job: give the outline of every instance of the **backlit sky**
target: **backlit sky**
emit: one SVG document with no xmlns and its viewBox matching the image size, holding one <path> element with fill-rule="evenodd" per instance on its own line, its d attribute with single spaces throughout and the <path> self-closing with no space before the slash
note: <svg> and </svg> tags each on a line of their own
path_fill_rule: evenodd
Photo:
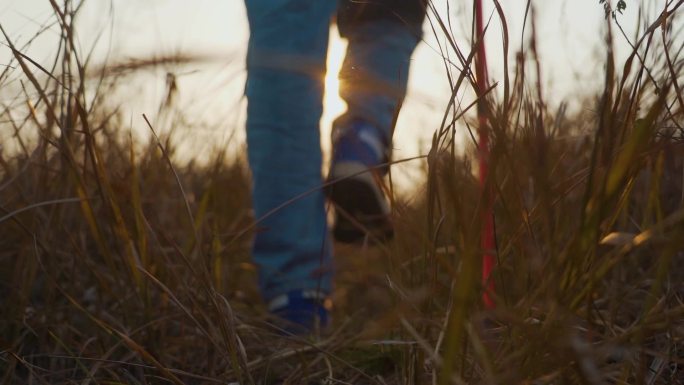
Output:
<svg viewBox="0 0 684 385">
<path fill-rule="evenodd" d="M 248 30 L 243 2 L 239 0 L 88 0 L 78 22 L 78 37 L 85 51 L 93 46 L 97 33 L 103 33 L 95 48 L 95 62 L 120 62 L 127 58 L 144 58 L 180 53 L 199 55 L 207 59 L 178 73 L 180 104 L 189 115 L 188 119 L 202 127 L 192 136 L 200 141 L 193 151 L 202 152 L 208 145 L 241 138 L 244 104 L 240 99 L 244 80 L 244 59 Z M 596 0 L 536 0 L 535 4 L 545 92 L 552 104 L 586 95 L 595 87 L 600 87 L 602 66 L 597 58 L 602 58 L 603 9 Z M 395 157 L 408 157 L 428 151 L 430 137 L 439 124 L 449 93 L 449 88 L 435 36 L 426 27 L 424 41 L 415 52 L 411 72 L 409 94 L 399 121 L 395 138 Z M 0 23 L 18 47 L 27 42 L 44 24 L 54 20 L 48 0 L 0 0 Z M 156 71 L 133 87 L 135 96 L 128 98 L 123 106 L 133 126 L 142 125 L 140 114 L 145 113 L 153 116 L 164 94 L 165 71 Z M 328 94 L 325 101 L 326 110 L 322 122 L 325 148 L 330 122 L 344 108 L 334 94 L 336 84 L 334 71 L 338 70 L 345 44 L 333 33 L 329 58 Z M 467 40 L 470 16 L 466 13 L 472 4 L 468 0 L 450 0 L 448 13 L 445 0 L 434 1 L 444 19 L 451 13 L 453 32 L 464 50 L 468 50 Z M 526 0 L 500 0 L 507 18 L 511 41 L 510 60 L 519 51 Z M 500 21 L 494 13 L 487 39 L 491 78 L 495 81 L 502 78 L 502 64 Z M 49 63 L 56 53 L 57 29 L 53 28 L 39 38 L 24 52 L 40 63 Z M 664 0 L 628 1 L 628 9 L 619 19 L 631 37 L 635 28 L 638 2 L 651 9 L 663 8 Z M 9 50 L 0 45 L 0 66 L 9 63 Z M 618 38 L 619 55 L 627 54 L 627 45 L 622 38 Z M 487 7 L 486 16 L 494 10 L 492 1 L 484 0 Z M 464 96 L 464 105 L 473 100 L 467 92 Z"/>
</svg>

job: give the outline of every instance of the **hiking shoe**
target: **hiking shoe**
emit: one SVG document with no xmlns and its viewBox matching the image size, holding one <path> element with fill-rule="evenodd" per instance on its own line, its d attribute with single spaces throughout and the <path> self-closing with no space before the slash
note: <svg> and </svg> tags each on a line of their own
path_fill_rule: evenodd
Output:
<svg viewBox="0 0 684 385">
<path fill-rule="evenodd" d="M 333 154 L 327 182 L 334 182 L 326 188 L 327 195 L 335 205 L 335 224 L 333 230 L 334 238 L 340 242 L 351 243 L 361 241 L 367 238 L 372 241 L 383 241 L 393 237 L 393 228 L 390 219 L 390 208 L 382 188 L 382 180 L 388 169 L 387 163 L 389 159 L 387 152 L 388 145 L 385 138 L 376 127 L 362 120 L 354 120 L 342 128 L 336 128 L 333 140 Z"/>
<path fill-rule="evenodd" d="M 323 329 L 328 325 L 329 319 L 329 315 L 328 311 L 324 306 L 325 294 L 316 290 L 296 290 L 276 297 L 269 302 L 268 306 L 268 310 L 273 314 L 286 322 L 283 325 L 283 330 L 289 334 L 299 335 L 310 334 L 315 331 Z"/>
</svg>

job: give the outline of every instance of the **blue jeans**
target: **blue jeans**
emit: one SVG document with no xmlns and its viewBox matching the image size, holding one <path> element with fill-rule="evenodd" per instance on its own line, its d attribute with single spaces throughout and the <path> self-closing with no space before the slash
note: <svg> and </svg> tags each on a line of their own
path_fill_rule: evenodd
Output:
<svg viewBox="0 0 684 385">
<path fill-rule="evenodd" d="M 245 0 L 251 33 L 247 63 L 248 78 L 245 91 L 248 99 L 247 118 L 248 156 L 253 178 L 253 207 L 258 224 L 253 247 L 253 259 L 259 269 L 259 285 L 266 301 L 294 290 L 317 290 L 330 293 L 333 269 L 331 240 L 326 219 L 326 207 L 322 186 L 319 122 L 322 112 L 323 84 L 330 22 L 338 6 L 337 0 Z M 341 94 L 350 108 L 335 124 L 341 124 L 355 118 L 370 120 L 386 135 L 390 144 L 393 117 L 405 93 L 410 57 L 419 39 L 415 32 L 390 19 L 359 23 L 346 32 L 349 48 L 340 77 L 343 82 Z"/>
</svg>

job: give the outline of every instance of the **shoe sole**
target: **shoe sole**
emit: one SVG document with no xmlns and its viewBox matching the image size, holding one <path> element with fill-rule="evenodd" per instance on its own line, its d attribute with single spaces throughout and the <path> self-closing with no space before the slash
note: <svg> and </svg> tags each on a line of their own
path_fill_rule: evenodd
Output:
<svg viewBox="0 0 684 385">
<path fill-rule="evenodd" d="M 333 234 L 336 240 L 346 243 L 355 243 L 367 239 L 381 242 L 391 239 L 394 234 L 393 227 L 389 216 L 390 212 L 383 194 L 379 189 L 370 172 L 357 174 L 365 169 L 357 164 L 337 164 L 331 172 L 331 180 L 341 179 L 330 186 L 326 190 L 328 197 L 336 206 L 335 224 Z M 340 179 L 341 175 L 356 175 L 352 177 Z"/>
</svg>

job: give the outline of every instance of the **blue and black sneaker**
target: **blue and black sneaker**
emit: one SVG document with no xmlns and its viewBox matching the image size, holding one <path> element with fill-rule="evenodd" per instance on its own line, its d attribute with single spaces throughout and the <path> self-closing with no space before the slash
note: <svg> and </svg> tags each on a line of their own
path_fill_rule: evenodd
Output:
<svg viewBox="0 0 684 385">
<path fill-rule="evenodd" d="M 333 153 L 326 191 L 329 198 L 335 205 L 336 218 L 333 232 L 335 239 L 342 242 L 351 243 L 366 240 L 380 242 L 393 237 L 393 228 L 390 218 L 390 208 L 382 188 L 384 175 L 388 172 L 388 150 L 389 146 L 385 137 L 376 127 L 365 121 L 357 119 L 335 128 L 333 140 Z"/>
<path fill-rule="evenodd" d="M 284 321 L 283 330 L 291 334 L 298 335 L 310 334 L 323 329 L 328 325 L 329 319 L 329 315 L 328 310 L 324 307 L 325 294 L 317 290 L 296 290 L 276 297 L 268 302 L 268 309 L 270 312 Z"/>
</svg>

